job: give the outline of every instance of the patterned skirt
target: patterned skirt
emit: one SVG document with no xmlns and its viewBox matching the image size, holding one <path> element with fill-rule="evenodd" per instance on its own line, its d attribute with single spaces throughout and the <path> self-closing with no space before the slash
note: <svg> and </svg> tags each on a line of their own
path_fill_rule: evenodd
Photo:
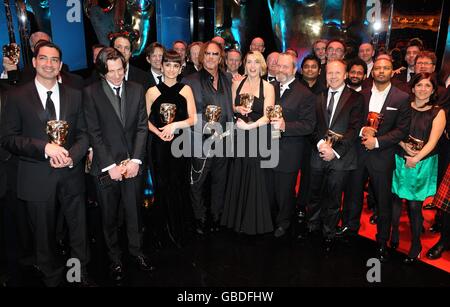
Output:
<svg viewBox="0 0 450 307">
<path fill-rule="evenodd" d="M 436 155 L 431 156 L 417 163 L 415 168 L 409 168 L 405 166 L 405 159 L 399 155 L 395 155 L 395 159 L 396 167 L 393 174 L 392 192 L 400 197 L 400 198 L 412 201 L 422 201 L 436 193 L 437 185 L 437 176 L 438 156 Z"/>
<path fill-rule="evenodd" d="M 448 213 L 450 213 L 450 163 L 447 167 L 445 175 L 433 200 L 433 204 L 437 207 L 444 211 Z"/>
</svg>

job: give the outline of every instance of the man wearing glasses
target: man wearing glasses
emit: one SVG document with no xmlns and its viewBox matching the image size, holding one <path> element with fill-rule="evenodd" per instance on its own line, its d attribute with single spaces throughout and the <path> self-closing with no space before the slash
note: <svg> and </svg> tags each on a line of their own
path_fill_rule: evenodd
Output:
<svg viewBox="0 0 450 307">
<path fill-rule="evenodd" d="M 182 82 L 190 86 L 193 91 L 197 110 L 203 114 L 198 114 L 198 119 L 202 118 L 201 127 L 202 131 L 197 131 L 198 127 L 194 129 L 194 134 L 193 148 L 198 148 L 199 144 L 195 144 L 195 134 L 202 133 L 205 123 L 205 110 L 208 105 L 215 105 L 221 107 L 221 116 L 219 121 L 223 131 L 225 131 L 226 123 L 232 121 L 233 116 L 231 87 L 232 83 L 230 74 L 225 73 L 218 68 L 223 58 L 223 50 L 221 45 L 214 41 L 208 41 L 202 47 L 199 57 L 199 62 L 203 63 L 203 68 L 199 71 L 184 78 Z M 223 205 L 227 173 L 227 168 L 228 158 L 221 156 L 206 156 L 206 152 L 201 152 L 201 155 L 192 154 L 191 165 L 191 198 L 196 224 L 195 228 L 197 233 L 201 235 L 205 234 L 206 216 L 206 209 L 204 195 L 204 190 L 206 187 L 206 179 L 210 174 L 211 203 L 212 231 L 217 231 L 219 226 L 220 216 L 223 209 Z M 199 136 L 202 140 L 202 149 L 205 141 L 210 135 Z M 216 142 L 215 148 L 219 147 Z"/>
</svg>

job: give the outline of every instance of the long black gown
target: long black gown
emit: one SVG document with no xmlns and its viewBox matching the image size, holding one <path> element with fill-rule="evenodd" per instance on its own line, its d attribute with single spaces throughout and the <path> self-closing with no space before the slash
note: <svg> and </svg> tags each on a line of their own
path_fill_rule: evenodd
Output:
<svg viewBox="0 0 450 307">
<path fill-rule="evenodd" d="M 221 224 L 238 232 L 251 235 L 271 232 L 273 228 L 269 198 L 267 194 L 267 189 L 264 171 L 260 166 L 261 158 L 259 154 L 255 157 L 250 157 L 249 154 L 250 149 L 254 150 L 259 141 L 252 146 L 248 138 L 250 132 L 246 130 L 246 155 L 243 157 L 235 157 L 231 164 L 227 184 L 224 209 L 221 220 Z M 264 113 L 264 101 L 263 80 L 260 81 L 259 97 L 254 97 L 252 112 L 248 114 L 248 120 L 257 121 Z M 240 106 L 240 92 L 245 80 L 245 78 L 238 86 L 235 104 Z M 256 128 L 259 136 L 264 129 L 260 128 Z M 268 129 L 268 135 L 270 138 L 270 129 Z"/>
<path fill-rule="evenodd" d="M 186 230 L 189 217 L 189 208 L 190 208 L 188 188 L 188 168 L 187 159 L 183 157 L 174 157 L 171 151 L 171 147 L 173 140 L 167 142 L 162 140 L 157 136 L 153 134 L 152 141 L 152 150 L 151 155 L 154 169 L 155 193 L 155 206 L 159 207 L 160 222 L 162 227 L 167 227 L 168 233 L 170 238 L 174 243 L 179 244 L 185 239 L 184 235 Z M 187 103 L 185 98 L 179 93 L 185 84 L 177 83 L 170 87 L 161 82 L 157 87 L 161 94 L 154 102 L 151 107 L 151 111 L 149 121 L 157 128 L 164 127 L 166 124 L 162 122 L 160 114 L 160 107 L 162 103 L 171 103 L 176 105 L 176 113 L 174 122 L 184 120 L 188 118 Z M 183 131 L 180 133 L 187 133 L 187 131 Z M 180 135 L 175 135 L 175 138 Z"/>
</svg>

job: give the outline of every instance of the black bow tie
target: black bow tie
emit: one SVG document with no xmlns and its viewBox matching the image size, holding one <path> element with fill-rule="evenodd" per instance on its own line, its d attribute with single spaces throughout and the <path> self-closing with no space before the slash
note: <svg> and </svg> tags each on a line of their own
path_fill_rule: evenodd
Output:
<svg viewBox="0 0 450 307">
<path fill-rule="evenodd" d="M 266 81 L 271 82 L 276 80 L 276 78 L 272 76 L 268 76 L 268 80 Z"/>
</svg>

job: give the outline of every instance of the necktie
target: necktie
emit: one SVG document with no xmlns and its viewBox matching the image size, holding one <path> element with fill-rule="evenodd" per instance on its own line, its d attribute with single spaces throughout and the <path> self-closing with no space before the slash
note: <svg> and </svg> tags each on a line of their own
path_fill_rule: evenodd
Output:
<svg viewBox="0 0 450 307">
<path fill-rule="evenodd" d="M 411 72 L 409 74 L 409 81 L 408 82 L 413 78 L 415 74 Z"/>
<path fill-rule="evenodd" d="M 122 107 L 120 93 L 120 87 L 114 87 L 115 92 L 116 90 L 116 95 L 119 107 L 120 117 L 122 120 Z"/>
<path fill-rule="evenodd" d="M 160 76 L 157 76 L 158 82 L 159 85 L 162 81 L 162 75 L 158 75 Z"/>
<path fill-rule="evenodd" d="M 331 122 L 331 118 L 335 101 L 334 100 L 334 95 L 338 92 L 336 91 L 332 91 L 331 94 L 332 95 L 328 104 L 327 110 L 328 122 L 328 126 L 329 126 Z"/>
<path fill-rule="evenodd" d="M 45 108 L 48 116 L 48 120 L 56 120 L 56 113 L 54 104 L 51 98 L 52 91 L 47 91 L 47 95 L 46 104 Z"/>
</svg>

